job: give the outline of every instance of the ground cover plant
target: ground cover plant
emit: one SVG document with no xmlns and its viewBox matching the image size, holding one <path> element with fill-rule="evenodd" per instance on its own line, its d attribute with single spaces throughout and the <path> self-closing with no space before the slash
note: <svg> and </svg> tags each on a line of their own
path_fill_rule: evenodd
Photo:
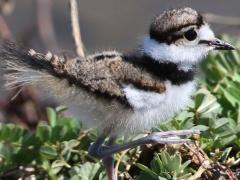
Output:
<svg viewBox="0 0 240 180">
<path fill-rule="evenodd" d="M 187 129 L 194 128 L 202 131 L 201 135 L 192 137 L 193 143 L 180 145 L 163 145 L 159 144 L 142 146 L 128 151 L 124 151 L 116 155 L 116 169 L 119 179 L 159 179 L 163 180 L 170 179 L 236 179 L 240 178 L 240 77 L 240 54 L 237 50 L 232 52 L 214 53 L 210 54 L 207 59 L 202 65 L 202 70 L 207 74 L 199 79 L 199 87 L 193 98 L 193 102 L 184 110 L 179 114 L 163 123 L 158 127 L 154 127 L 152 131 L 180 129 Z M 89 146 L 96 138 L 96 130 L 92 129 L 83 130 L 80 123 L 81 117 L 69 117 L 63 114 L 67 111 L 67 107 L 61 106 L 55 108 L 46 108 L 47 117 L 39 121 L 35 130 L 28 130 L 17 124 L 0 124 L 0 179 L 16 179 L 21 177 L 25 179 L 81 179 L 85 180 L 92 179 L 107 179 L 104 169 L 100 161 L 88 155 L 87 151 Z M 231 41 L 238 47 L 240 47 L 240 41 L 226 36 L 221 37 L 227 41 Z M 119 139 L 118 143 L 124 142 L 124 139 Z"/>
</svg>

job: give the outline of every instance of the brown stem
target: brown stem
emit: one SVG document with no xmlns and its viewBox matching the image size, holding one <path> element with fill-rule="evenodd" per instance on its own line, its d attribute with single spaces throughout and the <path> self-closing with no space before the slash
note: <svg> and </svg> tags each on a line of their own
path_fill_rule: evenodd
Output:
<svg viewBox="0 0 240 180">
<path fill-rule="evenodd" d="M 53 52 L 57 52 L 58 48 L 58 47 L 55 35 L 54 28 L 52 20 L 51 10 L 52 6 L 52 1 L 50 0 L 37 0 L 37 21 L 40 37 L 46 49 Z"/>
<path fill-rule="evenodd" d="M 9 40 L 13 39 L 12 34 L 4 18 L 2 14 L 0 14 L 0 32 L 1 38 L 5 40 Z"/>
<path fill-rule="evenodd" d="M 206 13 L 203 15 L 207 20 L 208 22 L 213 23 L 226 25 L 235 26 L 240 26 L 240 18 L 236 17 L 227 16 L 219 15 L 210 13 Z"/>
<path fill-rule="evenodd" d="M 75 44 L 76 52 L 78 56 L 80 56 L 84 57 L 85 56 L 84 52 L 84 48 L 81 36 L 80 29 L 78 13 L 77 2 L 76 0 L 69 0 L 70 8 L 71 17 L 72 33 Z"/>
</svg>

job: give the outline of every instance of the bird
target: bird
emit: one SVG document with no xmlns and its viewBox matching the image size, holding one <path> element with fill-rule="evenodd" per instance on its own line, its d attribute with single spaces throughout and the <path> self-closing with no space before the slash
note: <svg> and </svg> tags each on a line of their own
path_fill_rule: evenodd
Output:
<svg viewBox="0 0 240 180">
<path fill-rule="evenodd" d="M 55 55 L 50 52 L 46 54 L 39 53 L 34 50 L 9 42 L 2 45 L 0 51 L 0 68 L 4 71 L 4 75 L 6 82 L 5 86 L 10 89 L 29 84 L 33 85 L 56 97 L 65 103 L 69 102 L 71 105 L 76 106 L 80 117 L 84 126 L 98 129 L 99 135 L 96 141 L 89 146 L 89 154 L 102 160 L 105 167 L 109 179 L 114 180 L 118 178 L 114 175 L 114 154 L 127 149 L 146 144 L 159 143 L 165 144 L 186 143 L 191 140 L 178 137 L 181 136 L 197 134 L 201 132 L 193 129 L 183 130 L 176 130 L 161 132 L 154 132 L 139 139 L 121 144 L 115 144 L 116 139 L 122 135 L 142 133 L 161 123 L 166 119 L 181 111 L 191 100 L 192 95 L 196 89 L 196 80 L 199 73 L 199 64 L 210 51 L 215 50 L 235 50 L 234 46 L 215 37 L 215 35 L 213 31 L 200 13 L 189 7 L 180 8 L 167 10 L 156 16 L 150 24 L 149 33 L 145 36 L 137 49 L 132 52 L 105 51 L 80 57 L 67 58 L 61 55 Z"/>
</svg>

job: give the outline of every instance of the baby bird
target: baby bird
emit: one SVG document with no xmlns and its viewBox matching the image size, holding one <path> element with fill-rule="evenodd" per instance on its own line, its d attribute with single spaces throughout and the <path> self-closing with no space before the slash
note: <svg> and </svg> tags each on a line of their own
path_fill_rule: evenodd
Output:
<svg viewBox="0 0 240 180">
<path fill-rule="evenodd" d="M 83 123 L 87 127 L 94 127 L 99 129 L 99 138 L 89 147 L 89 154 L 98 158 L 102 159 L 107 171 L 108 176 L 110 180 L 117 179 L 114 176 L 114 153 L 141 145 L 153 143 L 184 143 L 190 141 L 187 139 L 182 139 L 175 137 L 184 135 L 199 134 L 199 130 L 185 130 L 161 132 L 156 132 L 140 139 L 122 144 L 114 144 L 115 139 L 121 135 L 127 133 L 136 133 L 145 131 L 158 124 L 173 114 L 178 112 L 188 104 L 192 94 L 195 90 L 195 79 L 197 72 L 199 62 L 212 50 L 233 50 L 234 47 L 216 38 L 213 32 L 209 26 L 198 12 L 190 8 L 179 8 L 165 11 L 154 19 L 150 26 L 149 34 L 144 39 L 140 48 L 133 53 L 127 54 L 114 51 L 108 51 L 97 54 L 87 56 L 86 58 L 78 57 L 71 59 L 66 59 L 49 53 L 45 55 L 38 53 L 31 49 L 25 49 L 10 43 L 3 45 L 0 51 L 1 67 L 5 72 L 6 85 L 9 89 L 20 85 L 31 84 L 51 92 L 64 102 L 68 102 L 77 107 Z M 109 138 L 108 143 L 103 145 L 106 138 Z"/>
</svg>

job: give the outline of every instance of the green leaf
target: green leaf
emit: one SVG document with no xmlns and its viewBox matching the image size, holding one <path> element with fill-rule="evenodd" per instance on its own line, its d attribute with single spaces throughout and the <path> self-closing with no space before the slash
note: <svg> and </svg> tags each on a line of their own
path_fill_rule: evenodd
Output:
<svg viewBox="0 0 240 180">
<path fill-rule="evenodd" d="M 215 120 L 211 121 L 212 123 L 211 128 L 216 129 L 217 129 L 229 123 L 229 119 L 227 118 L 222 118 Z"/>
<path fill-rule="evenodd" d="M 78 173 L 79 173 L 78 176 L 83 180 L 92 180 L 97 174 L 100 168 L 100 165 L 97 163 L 93 163 L 88 162 L 84 163 L 84 164 L 80 166 Z"/>
<path fill-rule="evenodd" d="M 222 162 L 226 160 L 228 159 L 226 158 L 228 158 L 230 153 L 232 149 L 232 147 L 229 147 L 225 149 L 221 155 L 221 157 L 220 157 Z"/>
<path fill-rule="evenodd" d="M 108 180 L 108 178 L 106 174 L 106 172 L 101 172 L 99 175 L 99 176 L 98 180 Z"/>
<path fill-rule="evenodd" d="M 156 179 L 158 179 L 158 175 L 156 173 L 146 166 L 142 164 L 138 163 L 134 164 L 140 169 L 151 176 L 152 177 Z"/>
<path fill-rule="evenodd" d="M 57 115 L 54 109 L 50 108 L 47 108 L 47 114 L 49 122 L 51 127 L 54 127 L 56 124 L 57 119 Z"/>
<path fill-rule="evenodd" d="M 48 145 L 45 145 L 41 146 L 39 151 L 41 156 L 42 156 L 47 159 L 53 159 L 57 157 L 58 155 L 56 148 L 52 146 Z"/>
<path fill-rule="evenodd" d="M 65 140 L 66 135 L 67 131 L 66 133 L 66 128 L 63 126 L 55 125 L 57 126 L 54 126 L 51 130 L 51 139 L 48 139 L 53 143 L 60 141 Z"/>
<path fill-rule="evenodd" d="M 203 96 L 201 103 L 197 108 L 196 106 L 197 111 L 199 114 L 209 111 L 209 107 L 210 108 L 214 105 L 218 106 L 217 105 L 217 101 L 215 97 L 208 91 L 205 89 L 201 89 L 197 92 L 197 96 Z"/>
<path fill-rule="evenodd" d="M 57 107 L 56 108 L 56 112 L 59 113 L 64 111 L 68 109 L 66 106 L 59 106 Z"/>
<path fill-rule="evenodd" d="M 168 153 L 163 151 L 163 152 L 160 153 L 160 155 L 163 165 L 164 166 L 168 164 L 170 160 L 169 154 Z"/>
<path fill-rule="evenodd" d="M 233 141 L 237 139 L 237 136 L 235 135 L 231 135 L 220 139 L 219 141 L 219 145 L 222 145 L 219 147 L 223 147 L 228 145 L 229 144 L 235 142 Z"/>
<path fill-rule="evenodd" d="M 136 179 L 137 180 L 155 180 L 157 179 L 152 177 L 152 176 L 145 172 L 141 171 L 140 174 Z M 164 180 L 168 180 L 168 179 L 160 177 L 158 179 Z"/>
<path fill-rule="evenodd" d="M 38 126 L 37 125 L 36 136 L 37 137 L 42 141 L 44 141 L 42 142 L 46 141 L 50 140 L 51 136 L 51 131 L 52 133 L 50 126 L 43 122 L 40 122 Z"/>
<path fill-rule="evenodd" d="M 151 162 L 151 166 L 152 170 L 158 174 L 159 174 L 163 171 L 163 167 L 164 168 L 161 160 L 158 154 L 155 154 L 155 155 L 152 161 Z"/>
<path fill-rule="evenodd" d="M 194 129 L 202 131 L 206 131 L 210 128 L 208 126 L 202 125 L 198 125 L 193 127 L 190 129 Z"/>
<path fill-rule="evenodd" d="M 175 171 L 176 173 L 180 173 L 181 163 L 182 159 L 181 161 L 181 156 L 179 154 L 175 154 L 172 158 L 171 163 L 171 168 L 172 166 L 171 171 Z"/>
<path fill-rule="evenodd" d="M 55 160 L 51 165 L 51 172 L 54 174 L 56 174 L 60 172 L 64 167 L 70 168 L 72 167 L 63 160 Z"/>
<path fill-rule="evenodd" d="M 180 172 L 183 171 L 184 171 L 184 170 L 191 162 L 191 160 L 187 160 L 189 161 L 184 162 L 181 166 Z"/>
</svg>

